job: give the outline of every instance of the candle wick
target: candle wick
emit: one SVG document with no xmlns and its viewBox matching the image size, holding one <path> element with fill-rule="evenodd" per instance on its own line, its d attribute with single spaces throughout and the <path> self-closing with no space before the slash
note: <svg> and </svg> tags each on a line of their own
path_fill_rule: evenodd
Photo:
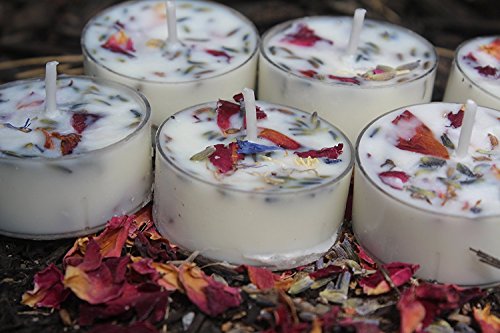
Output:
<svg viewBox="0 0 500 333">
<path fill-rule="evenodd" d="M 253 90 L 249 88 L 244 88 L 242 92 L 243 93 L 245 113 L 246 117 L 246 138 L 248 141 L 255 142 L 257 138 L 257 121 L 256 110 L 255 95 Z"/>
<path fill-rule="evenodd" d="M 57 89 L 57 65 L 60 64 L 56 61 L 51 61 L 46 64 L 45 81 L 45 114 L 48 116 L 53 116 L 57 109 L 56 95 Z"/>
<path fill-rule="evenodd" d="M 178 38 L 177 29 L 176 7 L 175 0 L 167 0 L 166 3 L 167 27 L 168 31 L 168 35 L 167 39 L 166 44 L 168 50 L 176 51 L 182 45 Z"/>
<path fill-rule="evenodd" d="M 458 146 L 455 152 L 456 157 L 460 159 L 466 157 L 468 152 L 468 148 L 469 148 L 477 110 L 477 105 L 473 100 L 468 99 L 465 107 L 464 116 L 461 127 L 459 139 Z"/>
<path fill-rule="evenodd" d="M 352 26 L 348 45 L 346 53 L 347 56 L 353 56 L 357 50 L 360 38 L 360 36 L 366 12 L 366 10 L 358 7 L 355 11 L 352 23 Z"/>
</svg>

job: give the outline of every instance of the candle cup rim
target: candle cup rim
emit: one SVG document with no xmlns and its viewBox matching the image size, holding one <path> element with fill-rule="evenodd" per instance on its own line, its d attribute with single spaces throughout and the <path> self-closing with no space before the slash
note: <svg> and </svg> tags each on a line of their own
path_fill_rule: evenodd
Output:
<svg viewBox="0 0 500 333">
<path fill-rule="evenodd" d="M 429 214 L 439 216 L 445 216 L 462 219 L 473 220 L 479 220 L 500 217 L 500 213 L 479 215 L 480 216 L 463 216 L 465 214 L 441 212 L 424 207 L 411 204 L 399 198 L 377 184 L 368 173 L 361 162 L 360 156 L 359 145 L 364 135 L 371 126 L 380 119 L 391 114 L 405 109 L 409 109 L 416 106 L 433 105 L 441 104 L 458 106 L 463 105 L 463 103 L 447 102 L 432 102 L 428 103 L 419 103 L 397 108 L 378 116 L 365 126 L 356 139 L 355 150 L 355 163 L 364 176 L 369 182 L 372 185 L 384 195 L 398 202 L 403 205 L 411 208 L 412 209 L 416 209 L 424 211 Z M 488 107 L 478 106 L 478 113 L 480 108 L 487 109 L 493 112 L 499 112 L 496 110 Z M 421 156 L 427 156 L 426 154 Z"/>
<path fill-rule="evenodd" d="M 292 75 L 297 78 L 308 82 L 312 82 L 329 86 L 338 86 L 355 89 L 380 89 L 391 88 L 398 86 L 410 84 L 432 74 L 437 70 L 439 59 L 436 49 L 427 39 L 415 32 L 405 27 L 393 24 L 389 22 L 365 18 L 363 23 L 376 23 L 393 27 L 404 31 L 420 40 L 430 48 L 435 60 L 432 66 L 420 75 L 403 82 L 396 82 L 384 85 L 379 85 L 363 86 L 343 83 L 334 81 L 330 82 L 324 81 L 309 77 L 300 75 L 292 71 L 287 70 L 281 67 L 271 59 L 265 48 L 265 43 L 267 39 L 273 36 L 277 33 L 284 30 L 296 22 L 308 21 L 320 18 L 340 18 L 344 20 L 352 19 L 352 16 L 341 16 L 313 15 L 289 20 L 274 26 L 269 29 L 262 34 L 259 50 L 259 54 L 275 68 L 279 71 Z"/>
<path fill-rule="evenodd" d="M 235 71 L 243 67 L 251 61 L 257 54 L 261 43 L 261 39 L 258 30 L 253 22 L 241 13 L 232 8 L 219 3 L 205 0 L 201 0 L 198 2 L 203 2 L 227 9 L 248 24 L 251 29 L 254 33 L 256 37 L 254 49 L 243 62 L 231 69 L 215 75 L 181 81 L 168 81 L 154 80 L 130 76 L 112 69 L 96 59 L 89 51 L 84 41 L 87 31 L 97 18 L 116 8 L 142 2 L 151 2 L 162 3 L 162 1 L 156 0 L 131 0 L 125 2 L 119 3 L 109 7 L 98 13 L 87 22 L 82 31 L 80 42 L 84 58 L 89 59 L 98 66 L 115 75 L 127 79 L 150 84 L 165 85 L 174 85 L 194 83 L 214 79 Z M 185 0 L 175 0 L 178 2 L 190 2 Z"/>
<path fill-rule="evenodd" d="M 472 43 L 481 39 L 500 38 L 500 35 L 490 35 L 488 36 L 481 36 L 470 39 L 462 42 L 457 48 L 455 52 L 454 59 L 454 63 L 459 71 L 469 82 L 471 84 L 487 95 L 500 102 L 500 94 L 496 95 L 490 91 L 486 89 L 473 80 L 466 72 L 462 67 L 458 58 L 460 52 L 462 48 L 466 46 L 467 44 Z"/>
<path fill-rule="evenodd" d="M 342 143 L 349 148 L 350 154 L 349 162 L 344 170 L 339 175 L 327 182 L 311 188 L 297 189 L 275 192 L 269 191 L 246 190 L 242 189 L 227 187 L 222 184 L 216 184 L 198 176 L 189 173 L 183 170 L 166 155 L 161 145 L 160 135 L 162 130 L 166 123 L 177 115 L 191 109 L 207 107 L 215 107 L 217 101 L 212 101 L 199 104 L 185 108 L 179 111 L 165 119 L 158 128 L 155 135 L 155 149 L 157 152 L 157 156 L 162 158 L 169 166 L 177 172 L 188 177 L 188 178 L 225 191 L 250 194 L 262 196 L 276 195 L 278 196 L 289 195 L 293 195 L 305 193 L 315 192 L 320 190 L 337 184 L 348 175 L 352 172 L 354 165 L 354 152 L 353 145 L 343 131 L 321 117 L 318 118 L 329 125 L 335 130 L 345 139 Z M 281 107 L 309 115 L 312 115 L 305 111 L 295 108 L 265 101 L 261 101 L 280 107 Z M 257 104 L 261 100 L 256 100 Z"/>
<path fill-rule="evenodd" d="M 143 94 L 124 84 L 107 79 L 83 75 L 58 75 L 57 80 L 66 79 L 70 80 L 75 79 L 81 79 L 98 84 L 102 84 L 105 86 L 115 88 L 119 90 L 126 90 L 136 101 L 144 111 L 144 116 L 139 125 L 129 134 L 117 141 L 105 146 L 95 149 L 79 153 L 66 155 L 55 157 L 48 157 L 41 155 L 40 156 L 28 157 L 0 156 L 0 162 L 7 161 L 21 161 L 29 163 L 48 162 L 54 162 L 72 160 L 95 154 L 99 154 L 111 149 L 128 141 L 138 134 L 146 125 L 150 123 L 151 115 L 151 109 L 150 104 Z M 14 81 L 3 84 L 0 85 L 0 91 L 14 86 L 37 82 L 43 82 L 44 78 L 37 78 Z"/>
</svg>

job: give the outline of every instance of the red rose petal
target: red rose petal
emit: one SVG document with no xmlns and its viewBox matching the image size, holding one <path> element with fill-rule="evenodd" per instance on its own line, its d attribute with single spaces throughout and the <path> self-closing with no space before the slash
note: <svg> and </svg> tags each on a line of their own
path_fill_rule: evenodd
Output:
<svg viewBox="0 0 500 333">
<path fill-rule="evenodd" d="M 420 266 L 406 263 L 394 262 L 395 263 L 385 264 L 381 266 L 388 272 L 389 276 L 396 287 L 400 286 L 408 282 Z M 389 284 L 386 280 L 382 272 L 380 270 L 373 274 L 363 278 L 359 281 L 359 285 L 363 288 L 363 292 L 368 295 L 379 295 L 388 292 L 391 288 Z"/>
<path fill-rule="evenodd" d="M 354 77 L 341 77 L 333 75 L 328 75 L 328 79 L 329 77 L 330 79 L 346 83 L 357 84 L 355 85 L 360 85 L 360 81 Z"/>
<path fill-rule="evenodd" d="M 238 144 L 233 142 L 226 146 L 222 144 L 218 144 L 214 146 L 216 151 L 208 157 L 210 161 L 217 169 L 221 174 L 224 174 L 234 170 L 236 163 L 245 157 L 241 154 L 238 154 Z"/>
<path fill-rule="evenodd" d="M 275 287 L 275 281 L 280 278 L 267 269 L 258 267 L 250 266 L 244 266 L 247 270 L 250 281 L 259 289 L 262 290 L 271 289 Z"/>
<path fill-rule="evenodd" d="M 317 72 L 313 70 L 299 70 L 300 73 L 305 76 L 311 78 L 315 77 L 317 74 Z"/>
<path fill-rule="evenodd" d="M 396 117 L 392 122 L 398 129 L 402 128 L 402 134 L 411 131 L 413 135 L 410 137 L 399 137 L 396 147 L 400 149 L 447 159 L 449 158 L 449 154 L 445 146 L 435 138 L 431 130 L 419 119 L 406 109 L 402 114 Z"/>
<path fill-rule="evenodd" d="M 320 37 L 315 34 L 314 30 L 311 29 L 305 24 L 302 23 L 297 26 L 297 31 L 293 33 L 288 34 L 280 41 L 300 46 L 309 47 L 313 46 L 317 42 L 322 41 L 326 42 L 331 45 L 333 42 L 329 40 Z"/>
<path fill-rule="evenodd" d="M 217 124 L 223 134 L 231 127 L 231 123 L 230 118 L 234 115 L 240 113 L 240 105 L 228 101 L 222 100 L 217 101 L 216 109 L 217 119 Z"/>
<path fill-rule="evenodd" d="M 22 299 L 22 304 L 32 307 L 45 307 L 58 309 L 60 305 L 67 297 L 70 291 L 63 286 L 63 274 L 54 264 L 50 264 L 47 268 L 35 274 L 34 281 L 34 289 L 23 294 Z"/>
<path fill-rule="evenodd" d="M 73 151 L 78 145 L 81 140 L 81 135 L 79 134 L 74 133 L 66 134 L 64 135 L 57 132 L 54 132 L 50 135 L 60 140 L 61 141 L 60 146 L 61 152 L 63 156 L 67 155 L 72 153 Z"/>
<path fill-rule="evenodd" d="M 71 119 L 71 125 L 75 130 L 78 134 L 80 134 L 89 126 L 93 124 L 102 117 L 99 115 L 81 112 L 76 112 L 78 113 L 74 113 Z"/>
<path fill-rule="evenodd" d="M 453 112 L 449 112 L 447 115 L 447 119 L 450 120 L 451 124 L 450 126 L 454 128 L 457 128 L 462 126 L 463 119 L 464 115 L 464 110 L 459 110 L 455 115 Z"/>
<path fill-rule="evenodd" d="M 326 267 L 315 271 L 309 274 L 310 277 L 315 280 L 325 278 L 338 273 L 345 271 L 345 269 L 339 266 L 331 265 L 330 265 Z"/>
<path fill-rule="evenodd" d="M 498 69 L 494 67 L 487 65 L 489 66 L 478 66 L 474 67 L 478 72 L 479 73 L 484 76 L 494 76 L 494 78 L 497 74 Z"/>
<path fill-rule="evenodd" d="M 382 172 L 378 175 L 381 181 L 385 184 L 395 189 L 401 190 L 404 188 L 404 184 L 411 178 L 409 175 L 404 172 L 400 171 L 384 171 L 386 172 Z"/>
<path fill-rule="evenodd" d="M 490 312 L 491 308 L 490 304 L 487 304 L 484 309 L 474 308 L 474 317 L 477 322 L 481 328 L 481 333 L 496 333 L 500 332 L 500 318 L 496 316 Z"/>
<path fill-rule="evenodd" d="M 120 53 L 131 57 L 135 57 L 132 52 L 135 52 L 135 48 L 134 48 L 132 39 L 129 37 L 127 35 L 123 29 L 120 29 L 117 33 L 111 35 L 105 43 L 101 45 L 104 48 L 116 53 Z"/>
<path fill-rule="evenodd" d="M 303 152 L 293 152 L 297 155 L 302 158 L 308 158 L 306 157 L 317 158 L 321 158 L 336 159 L 342 154 L 343 150 L 343 145 L 344 144 L 340 143 L 333 147 L 323 148 L 319 150 L 311 150 Z"/>
<path fill-rule="evenodd" d="M 229 54 L 224 51 L 217 50 L 211 49 L 206 49 L 205 52 L 215 57 L 224 57 L 228 63 L 229 63 L 232 58 Z"/>
</svg>

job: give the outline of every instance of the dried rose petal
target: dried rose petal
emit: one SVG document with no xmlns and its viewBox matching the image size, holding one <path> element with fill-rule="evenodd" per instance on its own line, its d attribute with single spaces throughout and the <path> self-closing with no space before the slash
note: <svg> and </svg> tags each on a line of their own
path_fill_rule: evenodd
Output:
<svg viewBox="0 0 500 333">
<path fill-rule="evenodd" d="M 130 325 L 125 327 L 114 324 L 109 323 L 97 325 L 88 333 L 100 333 L 104 332 L 109 333 L 157 333 L 159 332 L 153 325 L 148 322 L 135 322 Z"/>
<path fill-rule="evenodd" d="M 474 56 L 472 52 L 469 52 L 467 55 L 463 56 L 464 61 L 465 60 L 469 60 L 473 62 L 477 62 L 477 58 Z"/>
<path fill-rule="evenodd" d="M 192 263 L 185 263 L 181 265 L 179 272 L 179 279 L 183 286 L 189 299 L 203 312 L 210 316 L 216 316 L 224 312 L 228 309 L 240 305 L 242 300 L 239 289 L 228 286 L 216 281 L 212 278 L 207 276 L 202 270 Z"/>
<path fill-rule="evenodd" d="M 417 300 L 414 291 L 413 287 L 406 290 L 402 295 L 397 305 L 398 311 L 399 309 L 401 319 L 400 326 L 400 333 L 412 333 L 418 331 L 422 328 L 422 323 L 425 317 L 426 313 L 425 307 Z"/>
<path fill-rule="evenodd" d="M 401 190 L 404 188 L 404 184 L 410 179 L 410 175 L 409 175 L 402 171 L 384 171 L 386 172 L 382 172 L 378 175 L 381 181 L 385 184 L 395 189 Z"/>
<path fill-rule="evenodd" d="M 170 264 L 154 262 L 154 261 L 148 258 L 143 258 L 137 257 L 133 258 L 133 262 L 129 267 L 138 274 L 146 277 L 146 282 L 152 282 L 162 287 L 168 291 L 177 291 L 175 290 L 183 291 L 182 287 L 179 283 L 178 278 L 179 270 L 174 266 Z"/>
<path fill-rule="evenodd" d="M 315 77 L 317 74 L 317 72 L 313 70 L 299 70 L 300 73 L 305 76 L 311 78 Z"/>
<path fill-rule="evenodd" d="M 357 249 L 356 253 L 357 255 L 360 260 L 360 264 L 363 268 L 368 269 L 376 269 L 377 264 L 376 263 L 365 251 L 360 245 L 356 244 L 355 244 Z"/>
<path fill-rule="evenodd" d="M 258 267 L 250 266 L 243 266 L 247 270 L 250 281 L 259 289 L 262 290 L 271 289 L 275 287 L 275 282 L 279 277 L 267 269 Z"/>
<path fill-rule="evenodd" d="M 459 110 L 455 115 L 453 112 L 449 112 L 447 115 L 447 119 L 450 120 L 451 124 L 450 126 L 454 128 L 457 128 L 462 126 L 463 119 L 464 115 L 464 110 Z"/>
<path fill-rule="evenodd" d="M 314 46 L 315 43 L 319 41 L 324 41 L 331 45 L 334 43 L 330 40 L 319 37 L 315 34 L 314 30 L 310 29 L 306 24 L 302 23 L 297 26 L 297 31 L 293 33 L 288 34 L 280 41 L 289 43 L 300 46 L 309 47 Z"/>
<path fill-rule="evenodd" d="M 484 76 L 496 76 L 498 71 L 497 68 L 486 65 L 488 66 L 478 66 L 474 67 L 478 72 L 479 73 Z"/>
<path fill-rule="evenodd" d="M 75 148 L 76 148 L 81 140 L 82 135 L 74 133 L 66 134 L 64 135 L 57 132 L 54 132 L 50 135 L 60 140 L 61 141 L 60 146 L 61 152 L 63 156 L 67 155 L 72 153 Z"/>
<path fill-rule="evenodd" d="M 293 152 L 297 155 L 302 158 L 308 158 L 306 157 L 317 158 L 321 158 L 336 159 L 342 154 L 343 150 L 343 145 L 344 144 L 340 143 L 333 147 L 323 148 L 319 150 L 311 150 L 303 152 Z"/>
<path fill-rule="evenodd" d="M 54 264 L 50 264 L 47 268 L 35 274 L 34 281 L 34 289 L 23 294 L 21 303 L 31 307 L 46 307 L 59 309 L 60 305 L 67 297 L 70 291 L 63 286 L 63 274 Z"/>
<path fill-rule="evenodd" d="M 479 324 L 481 328 L 481 333 L 496 333 L 500 332 L 500 318 L 496 316 L 490 312 L 491 308 L 491 304 L 487 304 L 484 309 L 474 308 L 474 318 Z"/>
<path fill-rule="evenodd" d="M 500 60 L 500 38 L 496 38 L 494 41 L 487 45 L 483 45 L 480 49 L 485 52 L 491 55 L 497 59 L 498 60 Z"/>
<path fill-rule="evenodd" d="M 310 277 L 315 280 L 325 278 L 338 273 L 346 271 L 345 270 L 345 269 L 339 266 L 334 265 L 330 265 L 326 267 L 315 271 L 309 274 Z"/>
<path fill-rule="evenodd" d="M 78 134 L 81 134 L 87 127 L 92 125 L 93 124 L 102 117 L 102 116 L 94 114 L 81 112 L 76 112 L 78 113 L 74 113 L 71 119 L 71 125 L 75 130 Z"/>
<path fill-rule="evenodd" d="M 110 220 L 108 222 L 104 231 L 98 236 L 94 238 L 101 250 L 100 251 L 101 255 L 105 258 L 110 257 L 119 257 L 121 254 L 123 246 L 124 246 L 128 236 L 129 229 L 134 219 L 134 216 L 122 216 L 118 217 L 114 217 Z"/>
<path fill-rule="evenodd" d="M 445 146 L 435 138 L 431 130 L 419 119 L 409 111 L 405 110 L 402 114 L 398 115 L 392 122 L 398 128 L 403 128 L 403 132 L 409 132 L 410 128 L 413 135 L 410 137 L 399 137 L 396 147 L 400 149 L 447 159 L 449 158 L 449 154 Z"/>
<path fill-rule="evenodd" d="M 132 39 L 127 35 L 123 29 L 120 29 L 118 32 L 110 36 L 108 40 L 104 44 L 100 45 L 104 48 L 116 53 L 120 53 L 126 55 L 130 57 L 134 57 L 133 52 L 135 52 Z"/>
<path fill-rule="evenodd" d="M 333 75 L 328 75 L 328 78 L 333 80 L 342 82 L 346 83 L 357 84 L 355 85 L 360 85 L 360 81 L 357 78 L 353 77 L 341 77 Z"/>
<path fill-rule="evenodd" d="M 49 149 L 54 149 L 55 146 L 53 141 L 51 133 L 44 129 L 40 129 L 42 128 L 36 130 L 40 130 L 43 134 L 45 138 L 44 148 Z"/>
<path fill-rule="evenodd" d="M 134 239 L 134 246 L 142 257 L 150 258 L 157 261 L 164 262 L 176 259 L 176 248 L 171 245 L 167 240 L 163 238 L 155 239 L 151 239 L 146 236 L 145 232 L 138 232 Z"/>
<path fill-rule="evenodd" d="M 41 105 L 44 103 L 44 98 L 34 92 L 32 92 L 22 99 L 16 104 L 16 108 L 19 110 L 25 108 L 33 107 Z"/>
<path fill-rule="evenodd" d="M 400 286 L 408 282 L 420 266 L 406 263 L 394 262 L 395 263 L 385 264 L 381 267 L 386 270 L 389 276 L 396 287 Z M 368 295 L 377 295 L 385 293 L 391 290 L 391 288 L 380 269 L 375 273 L 363 278 L 359 281 L 359 285 L 363 288 L 363 292 Z"/>
<path fill-rule="evenodd" d="M 236 163 L 240 160 L 244 158 L 244 156 L 238 153 L 238 147 L 237 143 L 232 142 L 227 146 L 222 144 L 218 144 L 214 146 L 216 151 L 208 157 L 210 161 L 217 169 L 219 173 L 224 174 L 234 170 Z"/>
<path fill-rule="evenodd" d="M 205 52 L 215 57 L 224 57 L 228 63 L 229 63 L 232 58 L 232 56 L 231 56 L 224 51 L 217 50 L 211 49 L 206 49 Z"/>
<path fill-rule="evenodd" d="M 217 121 L 217 125 L 224 134 L 231 127 L 231 123 L 230 118 L 234 115 L 240 113 L 240 105 L 228 101 L 222 100 L 218 100 L 216 107 Z"/>
<path fill-rule="evenodd" d="M 295 150 L 300 148 L 301 146 L 299 143 L 285 135 L 275 130 L 266 128 L 263 128 L 260 132 L 258 136 L 262 138 L 266 139 L 272 142 L 282 148 L 287 149 Z"/>
</svg>

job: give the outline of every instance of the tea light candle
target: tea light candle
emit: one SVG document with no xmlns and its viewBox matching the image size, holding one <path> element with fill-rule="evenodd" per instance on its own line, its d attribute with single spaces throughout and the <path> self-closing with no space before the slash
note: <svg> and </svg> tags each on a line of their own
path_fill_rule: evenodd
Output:
<svg viewBox="0 0 500 333">
<path fill-rule="evenodd" d="M 353 163 L 351 143 L 339 130 L 319 117 L 295 109 L 259 101 L 255 111 L 257 138 L 247 141 L 251 123 L 245 119 L 244 109 L 252 108 L 251 102 L 240 94 L 234 97 L 237 102 L 221 100 L 188 108 L 170 117 L 158 130 L 156 142 L 155 196 L 153 210 L 155 222 L 160 232 L 174 243 L 191 251 L 200 250 L 201 254 L 215 260 L 269 267 L 273 269 L 286 269 L 308 263 L 318 258 L 333 245 L 343 219 Z"/>
<path fill-rule="evenodd" d="M 464 102 L 468 99 L 473 99 L 479 104 L 488 107 L 500 110 L 500 36 L 490 36 L 488 37 L 479 37 L 468 41 L 459 46 L 457 50 L 448 81 L 444 97 L 444 101 L 451 102 Z"/>
<path fill-rule="evenodd" d="M 211 101 L 221 96 L 230 97 L 245 86 L 253 87 L 255 83 L 257 60 L 258 33 L 254 25 L 239 13 L 223 5 L 205 1 L 177 1 L 176 6 L 171 0 L 167 11 L 166 1 L 132 1 L 119 4 L 102 12 L 89 21 L 83 32 L 82 39 L 85 72 L 90 75 L 111 79 L 133 87 L 144 93 L 150 102 L 153 112 L 153 124 L 158 125 L 169 116 L 182 109 L 199 103 Z"/>
<path fill-rule="evenodd" d="M 129 214 L 150 201 L 152 174 L 150 122 L 150 110 L 147 101 L 135 91 L 122 85 L 103 80 L 84 77 L 60 77 L 56 86 L 55 63 L 49 63 L 46 83 L 42 80 L 17 81 L 0 86 L 0 233 L 21 238 L 52 239 L 88 234 L 104 226 L 107 220 L 115 215 Z"/>
<path fill-rule="evenodd" d="M 436 70 L 436 54 L 432 45 L 423 38 L 407 29 L 387 23 L 369 20 L 362 21 L 364 13 L 358 12 L 353 30 L 353 19 L 348 17 L 308 17 L 290 21 L 274 27 L 264 35 L 260 51 L 259 74 L 259 98 L 273 102 L 292 106 L 305 110 L 317 111 L 319 115 L 340 127 L 351 140 L 355 140 L 363 127 L 372 119 L 388 110 L 407 105 L 430 101 Z M 362 28 L 358 35 L 360 23 Z"/>
<path fill-rule="evenodd" d="M 475 103 L 469 102 L 464 112 L 463 105 L 450 103 L 434 103 L 411 106 L 393 111 L 376 119 L 364 129 L 357 142 L 356 168 L 354 185 L 353 226 L 355 234 L 367 251 L 383 262 L 399 261 L 417 263 L 422 266 L 417 273 L 422 278 L 463 285 L 484 285 L 500 282 L 500 270 L 480 262 L 470 248 L 480 249 L 496 257 L 500 257 L 500 244 L 498 240 L 500 233 L 500 151 L 498 138 L 500 138 L 500 121 L 495 110 L 479 107 L 474 115 Z"/>
</svg>

